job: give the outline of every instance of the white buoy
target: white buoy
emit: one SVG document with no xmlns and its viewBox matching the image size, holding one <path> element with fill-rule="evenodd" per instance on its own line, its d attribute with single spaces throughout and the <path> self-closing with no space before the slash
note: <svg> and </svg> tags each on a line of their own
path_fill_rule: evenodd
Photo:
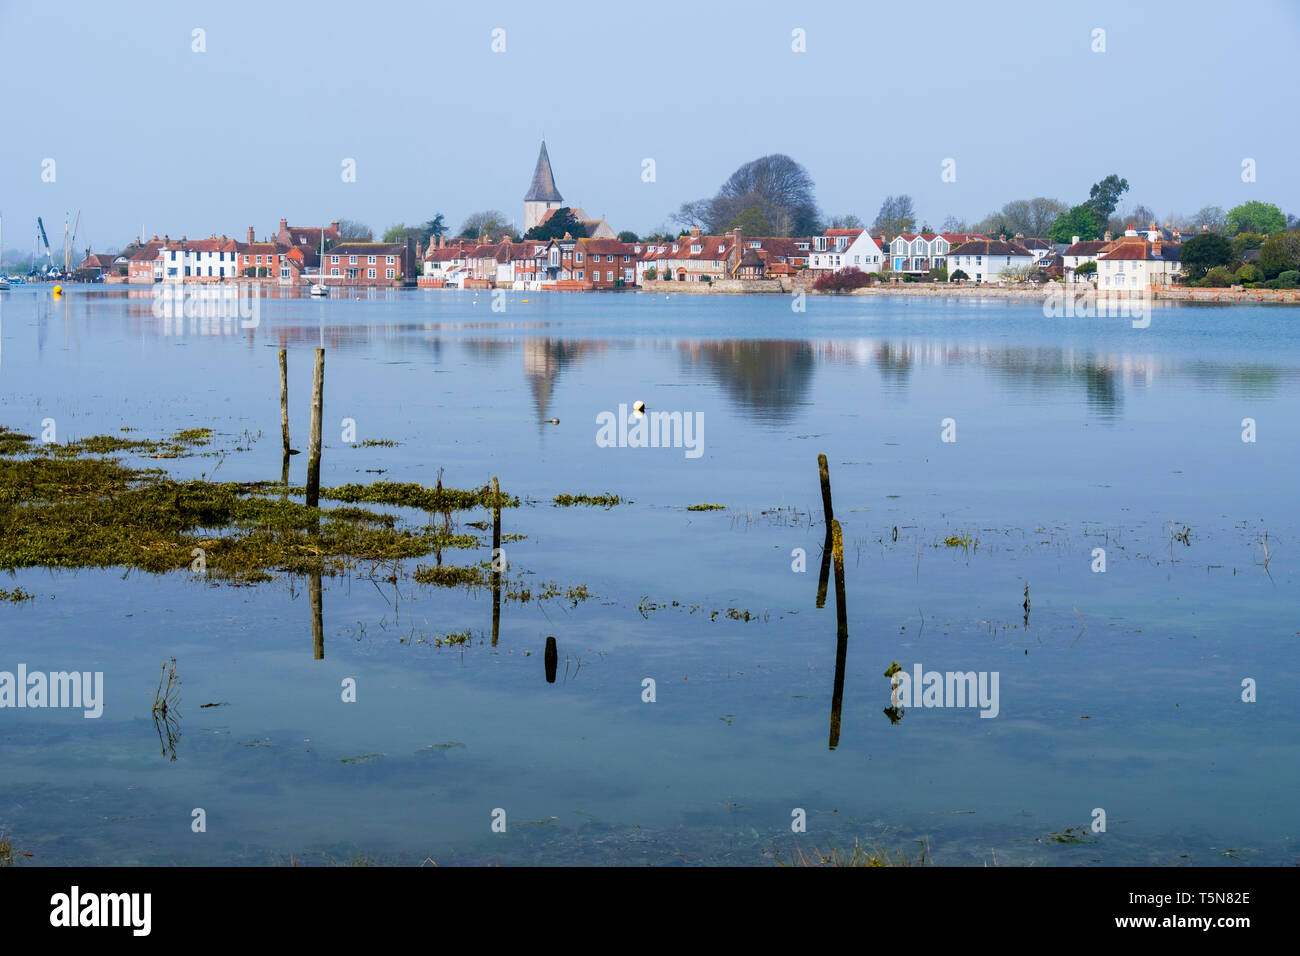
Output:
<svg viewBox="0 0 1300 956">
<path fill-rule="evenodd" d="M 636 417 L 639 418 L 644 415 L 646 407 L 644 401 L 636 401 L 633 406 L 633 412 Z"/>
</svg>

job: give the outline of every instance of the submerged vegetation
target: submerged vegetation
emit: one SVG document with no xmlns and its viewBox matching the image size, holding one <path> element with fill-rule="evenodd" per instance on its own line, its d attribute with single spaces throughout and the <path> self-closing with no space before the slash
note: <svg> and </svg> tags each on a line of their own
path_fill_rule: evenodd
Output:
<svg viewBox="0 0 1300 956">
<path fill-rule="evenodd" d="M 383 482 L 321 489 L 320 499 L 347 503 L 350 507 L 314 509 L 292 499 L 305 491 L 267 482 L 221 482 L 173 479 L 160 469 L 134 468 L 115 458 L 98 457 L 110 450 L 147 454 L 157 443 L 133 442 L 128 450 L 113 436 L 99 436 L 69 445 L 46 445 L 0 426 L 0 570 L 27 567 L 126 567 L 157 573 L 186 569 L 240 582 L 269 580 L 274 572 L 337 574 L 358 564 L 417 557 L 447 548 L 473 549 L 481 543 L 474 535 L 452 533 L 448 526 L 409 526 L 393 515 L 356 506 L 358 502 L 442 512 L 493 505 L 492 490 L 427 489 L 417 484 Z M 204 428 L 174 434 L 166 448 L 207 443 L 212 433 Z M 502 493 L 500 507 L 516 506 L 518 500 Z"/>
<path fill-rule="evenodd" d="M 703 503 L 689 506 L 685 510 L 695 512 L 704 511 L 725 510 L 725 505 L 714 503 Z"/>
<path fill-rule="evenodd" d="M 602 506 L 608 509 L 621 503 L 622 499 L 617 495 L 609 494 L 595 495 L 579 494 L 575 495 L 566 493 L 558 495 L 554 498 L 554 505 L 558 507 L 567 507 L 577 505 Z"/>
</svg>

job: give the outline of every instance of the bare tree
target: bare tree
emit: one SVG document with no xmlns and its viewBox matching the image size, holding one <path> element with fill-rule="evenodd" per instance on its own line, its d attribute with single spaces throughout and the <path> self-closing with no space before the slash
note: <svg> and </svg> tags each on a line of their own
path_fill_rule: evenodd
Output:
<svg viewBox="0 0 1300 956">
<path fill-rule="evenodd" d="M 482 238 L 499 238 L 503 235 L 518 236 L 518 231 L 514 225 L 504 213 L 498 210 L 493 209 L 473 213 L 463 222 L 459 234 L 461 238 L 475 239 Z"/>
<path fill-rule="evenodd" d="M 670 217 L 670 221 L 688 230 L 694 228 L 708 229 L 710 220 L 712 199 L 701 199 L 683 203 Z"/>
<path fill-rule="evenodd" d="M 916 214 L 914 202 L 909 195 L 903 194 L 898 196 L 887 196 L 882 203 L 878 214 L 870 229 L 873 234 L 883 233 L 890 237 L 913 230 L 916 225 Z"/>
<path fill-rule="evenodd" d="M 361 241 L 373 241 L 373 231 L 365 224 L 355 220 L 347 219 L 339 219 L 339 234 L 341 239 Z"/>
</svg>

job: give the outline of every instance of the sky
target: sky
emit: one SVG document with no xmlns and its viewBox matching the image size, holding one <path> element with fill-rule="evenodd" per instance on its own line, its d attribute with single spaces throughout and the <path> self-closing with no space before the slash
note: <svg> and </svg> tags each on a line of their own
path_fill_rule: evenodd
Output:
<svg viewBox="0 0 1300 956">
<path fill-rule="evenodd" d="M 31 250 L 38 214 L 60 247 L 63 218 L 81 212 L 77 248 L 111 251 L 139 235 L 270 235 L 282 216 L 297 226 L 354 218 L 380 232 L 397 222 L 421 223 L 440 211 L 453 229 L 476 210 L 499 208 L 517 223 L 543 136 L 564 201 L 606 218 L 616 231 L 653 232 L 685 201 L 712 195 L 738 165 L 767 153 L 786 153 L 809 169 L 824 213 L 873 220 L 886 194 L 910 193 L 920 219 L 939 226 L 948 214 L 974 221 L 1010 200 L 1046 196 L 1077 204 L 1102 177 L 1115 172 L 1131 183 L 1120 212 L 1142 203 L 1164 217 L 1258 198 L 1300 214 L 1300 88 L 1293 68 L 1300 34 L 1300 2 L 1169 2 L 820 4 L 755 2 L 579 5 L 504 2 L 342 3 L 43 3 L 0 0 L 0 204 L 6 249 Z M 1243 182 L 1243 161 L 1254 160 L 1255 182 Z M 504 52 L 492 50 L 497 29 L 504 31 Z M 355 182 L 343 181 L 347 160 L 355 163 Z"/>
</svg>

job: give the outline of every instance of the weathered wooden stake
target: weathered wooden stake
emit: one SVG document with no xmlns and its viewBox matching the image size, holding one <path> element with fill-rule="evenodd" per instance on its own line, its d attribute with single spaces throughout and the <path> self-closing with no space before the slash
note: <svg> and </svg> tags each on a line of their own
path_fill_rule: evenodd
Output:
<svg viewBox="0 0 1300 956">
<path fill-rule="evenodd" d="M 287 484 L 287 473 L 290 456 L 290 439 L 288 409 L 287 354 L 287 349 L 279 349 L 280 391 L 281 423 L 284 480 Z"/>
<path fill-rule="evenodd" d="M 501 550 L 501 516 L 499 482 L 495 475 L 492 480 L 493 514 L 492 584 L 493 594 L 492 645 L 496 646 L 499 634 L 500 612 L 500 594 L 501 575 L 499 569 L 504 560 Z"/>
<path fill-rule="evenodd" d="M 309 594 L 312 622 L 313 648 L 313 656 L 315 660 L 324 660 L 324 653 L 322 607 L 322 574 L 318 571 L 312 571 L 309 577 Z"/>
<path fill-rule="evenodd" d="M 833 511 L 828 462 L 826 454 L 818 454 L 819 473 L 825 518 L 828 528 L 833 518 Z"/>
<path fill-rule="evenodd" d="M 311 507 L 318 507 L 320 480 L 321 437 L 322 419 L 324 360 L 324 348 L 316 348 L 311 406 L 306 493 L 306 506 Z"/>
<path fill-rule="evenodd" d="M 839 522 L 831 519 L 832 552 L 835 570 L 837 613 L 837 636 L 836 669 L 833 691 L 829 743 L 829 749 L 835 749 L 838 743 L 840 733 L 842 702 L 847 650 L 848 633 L 844 576 L 844 558 L 842 532 Z"/>
<path fill-rule="evenodd" d="M 823 550 L 819 578 L 816 606 L 819 610 L 824 607 L 828 588 L 832 546 L 831 523 L 833 519 L 833 513 L 828 462 L 825 454 L 818 454 L 819 473 L 826 523 L 826 534 Z"/>
</svg>

